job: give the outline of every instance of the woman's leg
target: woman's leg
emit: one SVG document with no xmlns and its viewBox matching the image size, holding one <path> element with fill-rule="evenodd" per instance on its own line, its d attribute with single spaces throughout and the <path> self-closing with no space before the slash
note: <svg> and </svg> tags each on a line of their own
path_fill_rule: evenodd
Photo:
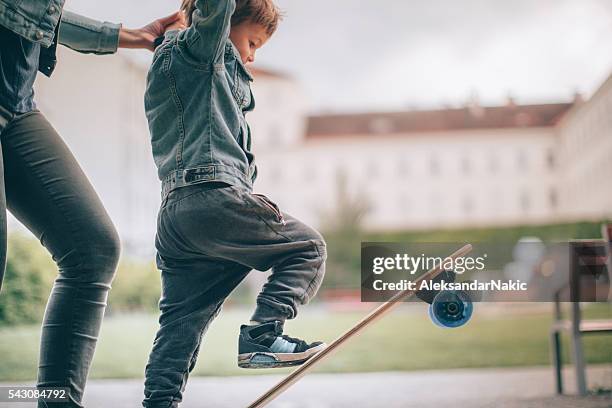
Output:
<svg viewBox="0 0 612 408">
<path fill-rule="evenodd" d="M 0 136 L 3 148 L 7 205 L 10 211 L 38 238 L 51 254 L 59 269 L 47 306 L 43 323 L 38 378 L 38 386 L 69 388 L 70 403 L 55 404 L 39 402 L 39 407 L 80 407 L 82 396 L 106 305 L 108 291 L 116 269 L 120 248 L 117 233 L 99 198 L 75 159 L 58 134 L 40 112 L 34 111 L 14 118 Z"/>
<path fill-rule="evenodd" d="M 0 291 L 1 293 L 3 279 L 6 263 L 7 235 L 6 202 L 4 180 L 4 168 L 2 156 L 1 139 L 0 137 Z M 3 131 L 14 115 L 14 114 L 4 108 L 0 104 L 0 136 Z"/>
</svg>

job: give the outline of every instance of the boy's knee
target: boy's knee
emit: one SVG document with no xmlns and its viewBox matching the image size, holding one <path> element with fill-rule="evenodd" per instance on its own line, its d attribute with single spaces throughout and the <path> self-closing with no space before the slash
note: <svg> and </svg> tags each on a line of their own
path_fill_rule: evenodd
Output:
<svg viewBox="0 0 612 408">
<path fill-rule="evenodd" d="M 327 258 L 327 246 L 326 242 L 323 237 L 319 234 L 319 237 L 313 240 L 318 256 L 318 257 L 321 262 L 325 262 Z"/>
<path fill-rule="evenodd" d="M 317 293 L 322 283 L 325 273 L 325 262 L 327 258 L 326 241 L 321 237 L 318 239 L 311 240 L 316 250 L 316 258 L 314 261 L 310 279 L 303 296 L 300 303 L 304 304 L 308 303 Z"/>
<path fill-rule="evenodd" d="M 314 229 L 309 229 L 307 236 L 306 234 L 306 239 L 313 244 L 316 250 L 318 258 L 319 258 L 323 261 L 325 261 L 327 257 L 327 246 L 326 242 L 324 238 L 320 232 Z"/>
</svg>

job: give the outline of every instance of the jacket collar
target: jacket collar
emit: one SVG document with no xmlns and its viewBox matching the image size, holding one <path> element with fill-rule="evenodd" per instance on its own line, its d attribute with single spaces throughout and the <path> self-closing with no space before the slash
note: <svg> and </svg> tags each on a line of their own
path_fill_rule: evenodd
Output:
<svg viewBox="0 0 612 408">
<path fill-rule="evenodd" d="M 237 49 L 230 39 L 228 39 L 227 43 L 229 44 L 228 46 L 232 53 L 233 53 L 238 65 L 246 75 L 248 79 L 248 80 L 252 82 L 254 78 L 248 69 L 243 63 L 241 59 L 241 57 Z"/>
</svg>

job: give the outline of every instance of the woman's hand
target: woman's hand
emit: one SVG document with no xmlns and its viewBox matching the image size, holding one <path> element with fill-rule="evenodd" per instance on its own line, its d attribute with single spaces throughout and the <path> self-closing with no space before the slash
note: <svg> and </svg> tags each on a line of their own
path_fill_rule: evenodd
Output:
<svg viewBox="0 0 612 408">
<path fill-rule="evenodd" d="M 186 28 L 184 15 L 180 10 L 166 17 L 158 19 L 143 27 L 138 29 L 129 29 L 121 28 L 119 35 L 119 48 L 138 48 L 147 49 L 151 51 L 155 49 L 154 43 L 157 38 L 163 36 L 166 31 Z"/>
</svg>

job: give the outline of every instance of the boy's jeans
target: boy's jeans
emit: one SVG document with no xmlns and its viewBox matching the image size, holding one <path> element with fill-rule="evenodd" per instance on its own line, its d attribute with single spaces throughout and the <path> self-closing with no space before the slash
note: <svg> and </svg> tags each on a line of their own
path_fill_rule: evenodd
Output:
<svg viewBox="0 0 612 408">
<path fill-rule="evenodd" d="M 160 325 L 146 369 L 144 407 L 177 407 L 182 397 L 188 375 L 195 366 L 202 335 L 219 311 L 224 300 L 252 269 L 263 271 L 272 268 L 272 273 L 257 298 L 257 306 L 252 318 L 259 321 L 294 318 L 297 314 L 297 304 L 306 304 L 317 291 L 323 278 L 326 255 L 325 242 L 319 233 L 288 214 L 280 212 L 276 206 L 264 196 L 221 183 L 210 183 L 179 188 L 172 191 L 163 202 L 158 217 L 158 229 L 156 240 L 158 268 L 162 271 L 162 296 L 159 303 L 161 314 L 159 321 Z"/>
</svg>

